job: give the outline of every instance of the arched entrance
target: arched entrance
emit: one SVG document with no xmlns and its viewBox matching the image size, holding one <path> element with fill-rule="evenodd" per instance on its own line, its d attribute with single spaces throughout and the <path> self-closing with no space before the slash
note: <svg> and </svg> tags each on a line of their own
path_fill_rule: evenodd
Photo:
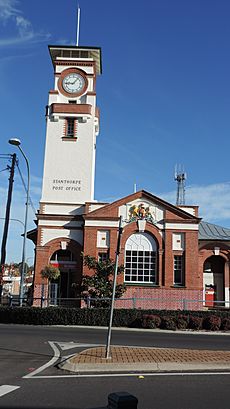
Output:
<svg viewBox="0 0 230 409">
<path fill-rule="evenodd" d="M 204 290 L 206 294 L 209 290 L 213 289 L 214 295 L 214 301 L 218 301 L 217 305 L 222 305 L 220 302 L 223 301 L 223 305 L 225 300 L 225 290 L 224 292 L 225 287 L 224 278 L 225 264 L 225 260 L 222 256 L 213 255 L 205 260 L 204 265 L 203 271 L 204 277 Z"/>
<path fill-rule="evenodd" d="M 77 297 L 77 291 L 79 288 L 80 276 L 77 272 L 77 267 L 78 269 L 76 254 L 68 249 L 64 250 L 58 249 L 60 250 L 55 251 L 50 258 L 50 264 L 59 268 L 60 272 L 60 276 L 57 280 L 50 282 L 50 304 L 57 305 L 70 305 L 75 304 L 73 298 Z"/>
</svg>

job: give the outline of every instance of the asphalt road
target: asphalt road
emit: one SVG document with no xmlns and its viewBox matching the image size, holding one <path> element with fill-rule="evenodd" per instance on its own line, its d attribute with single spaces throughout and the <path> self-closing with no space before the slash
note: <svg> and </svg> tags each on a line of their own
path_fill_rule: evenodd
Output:
<svg viewBox="0 0 230 409">
<path fill-rule="evenodd" d="M 58 356 L 54 357 L 55 353 L 49 342 L 53 341 L 64 356 L 75 353 L 80 348 L 84 349 L 84 344 L 90 343 L 105 344 L 106 338 L 106 329 L 90 329 L 67 327 L 42 327 L 0 324 L 0 408 L 14 409 L 23 408 L 92 409 L 106 406 L 108 393 L 119 391 L 126 391 L 136 396 L 139 400 L 138 409 L 199 409 L 204 408 L 215 409 L 219 406 L 223 409 L 230 409 L 230 374 L 156 374 L 142 378 L 135 376 L 108 376 L 100 377 L 90 376 L 86 377 L 67 374 L 56 367 Z M 229 350 L 230 336 L 195 334 L 186 334 L 138 331 L 120 331 L 114 330 L 112 340 L 112 344 L 201 349 Z M 6 385 L 19 388 L 6 393 Z M 33 376 L 34 371 L 45 365 L 49 365 Z M 54 361 L 52 365 L 47 364 L 53 359 Z"/>
</svg>

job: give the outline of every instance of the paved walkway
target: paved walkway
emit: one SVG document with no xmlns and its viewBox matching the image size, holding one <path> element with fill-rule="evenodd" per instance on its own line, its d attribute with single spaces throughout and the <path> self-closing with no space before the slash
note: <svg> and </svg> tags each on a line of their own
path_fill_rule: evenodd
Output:
<svg viewBox="0 0 230 409">
<path fill-rule="evenodd" d="M 111 346 L 111 359 L 105 359 L 105 347 L 89 348 L 73 356 L 61 364 L 61 368 L 67 370 L 80 373 L 105 372 L 124 372 L 131 371 L 140 372 L 149 371 L 153 372 L 160 371 L 178 371 L 211 370 L 230 370 L 230 351 L 219 351 L 201 350 L 181 349 L 134 347 Z"/>
</svg>

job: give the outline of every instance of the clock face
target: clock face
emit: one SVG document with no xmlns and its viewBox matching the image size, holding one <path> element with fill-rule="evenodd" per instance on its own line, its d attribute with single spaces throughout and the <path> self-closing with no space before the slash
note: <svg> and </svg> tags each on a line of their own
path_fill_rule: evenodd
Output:
<svg viewBox="0 0 230 409">
<path fill-rule="evenodd" d="M 63 80 L 62 83 L 63 88 L 66 92 L 71 93 L 78 93 L 84 88 L 85 84 L 85 79 L 80 74 L 76 73 L 71 73 L 67 75 L 66 75 Z"/>
</svg>

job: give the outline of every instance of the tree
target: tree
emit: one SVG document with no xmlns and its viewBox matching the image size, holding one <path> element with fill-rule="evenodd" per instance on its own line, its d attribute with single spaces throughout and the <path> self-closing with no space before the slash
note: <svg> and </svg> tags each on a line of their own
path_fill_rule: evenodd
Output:
<svg viewBox="0 0 230 409">
<path fill-rule="evenodd" d="M 109 307 L 112 296 L 113 286 L 113 279 L 115 268 L 115 262 L 110 259 L 103 261 L 97 261 L 96 258 L 88 255 L 84 256 L 83 253 L 83 262 L 84 266 L 87 266 L 89 270 L 94 270 L 94 274 L 91 276 L 87 275 L 83 275 L 82 279 L 81 288 L 81 296 L 88 297 L 100 299 L 100 300 L 91 300 L 91 306 L 100 307 Z M 120 298 L 126 290 L 125 284 L 116 284 L 115 298 Z M 118 275 L 124 271 L 124 267 L 122 265 L 118 267 Z"/>
</svg>

